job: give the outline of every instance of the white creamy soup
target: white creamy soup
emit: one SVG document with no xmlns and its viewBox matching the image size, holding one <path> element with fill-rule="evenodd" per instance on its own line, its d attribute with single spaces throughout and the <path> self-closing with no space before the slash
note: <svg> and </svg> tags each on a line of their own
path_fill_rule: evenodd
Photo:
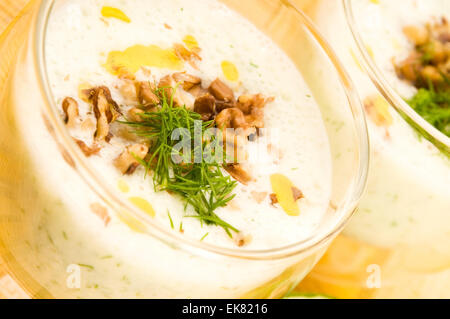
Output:
<svg viewBox="0 0 450 319">
<path fill-rule="evenodd" d="M 151 0 L 116 1 L 56 0 L 48 25 L 45 47 L 46 65 L 50 87 L 62 118 L 66 119 L 69 131 L 85 153 L 87 162 L 112 191 L 150 215 L 157 225 L 184 237 L 227 248 L 259 250 L 276 248 L 295 243 L 312 236 L 321 222 L 330 203 L 331 183 L 331 160 L 329 144 L 320 111 L 307 85 L 293 63 L 280 48 L 245 19 L 217 1 Z M 65 163 L 53 163 L 44 158 L 47 137 L 36 133 L 28 119 L 22 119 L 25 138 L 32 145 L 40 144 L 39 149 L 33 147 L 32 164 L 39 166 L 43 176 L 37 177 L 52 194 L 47 209 L 37 220 L 38 228 L 30 240 L 35 252 L 30 254 L 30 262 L 49 277 L 44 286 L 50 290 L 59 284 L 52 276 L 65 271 L 70 264 L 81 266 L 86 276 L 80 296 L 161 297 L 200 297 L 214 290 L 214 297 L 240 295 L 259 284 L 282 273 L 286 265 L 270 263 L 250 264 L 238 260 L 226 262 L 209 261 L 175 250 L 140 232 L 139 225 L 107 210 L 96 197 L 78 188 L 70 173 L 61 176 Z M 215 98 L 216 110 L 212 117 L 218 124 L 221 113 L 217 108 L 221 101 L 212 87 L 216 84 L 233 92 L 235 107 L 242 106 L 246 96 L 252 97 L 253 103 L 263 96 L 263 124 L 248 124 L 254 113 L 246 114 L 245 128 L 254 133 L 244 137 L 245 153 L 250 160 L 245 165 L 245 173 L 251 177 L 242 179 L 229 170 L 219 169 L 228 182 L 236 180 L 236 187 L 227 195 L 235 195 L 232 201 L 214 210 L 215 217 L 233 228 L 201 218 L 196 206 L 189 203 L 192 193 L 184 198 L 173 193 L 154 189 L 152 168 L 147 173 L 135 152 L 127 152 L 127 146 L 140 145 L 148 160 L 154 142 L 130 133 L 134 128 L 124 123 L 135 110 L 151 112 L 143 106 L 138 92 L 138 101 L 131 101 L 126 93 L 126 83 L 155 83 L 165 94 L 169 91 L 160 84 L 167 78 L 185 75 L 200 81 L 193 86 Z M 110 122 L 97 104 L 106 91 L 98 87 L 107 88 L 110 98 L 123 115 Z M 191 83 L 186 80 L 175 91 L 184 93 L 183 107 L 196 110 L 198 97 L 193 93 Z M 122 170 L 118 162 L 121 156 L 130 155 L 126 158 L 133 163 Z M 109 132 L 99 139 L 102 114 Z M 132 85 L 140 92 L 144 90 L 141 84 Z M 67 185 L 58 185 L 57 180 L 67 180 Z M 181 43 L 182 51 L 175 49 Z M 122 73 L 124 64 L 128 72 Z"/>
<path fill-rule="evenodd" d="M 391 247 L 406 245 L 412 245 L 416 251 L 426 251 L 431 254 L 449 256 L 447 244 L 449 240 L 450 220 L 448 213 L 450 209 L 450 163 L 448 158 L 424 138 L 422 138 L 384 101 L 360 64 L 361 59 L 347 24 L 341 1 L 320 1 L 314 9 L 314 19 L 320 29 L 327 37 L 348 69 L 366 106 L 372 147 L 372 160 L 367 192 L 360 205 L 358 212 L 351 221 L 345 233 L 375 245 Z M 417 91 L 416 87 L 397 76 L 393 62 L 405 59 L 414 47 L 403 32 L 404 27 L 412 25 L 420 26 L 444 17 L 450 17 L 449 5 L 448 1 L 423 1 L 415 0 L 393 1 L 377 1 L 364 0 L 353 1 L 355 16 L 368 50 L 378 66 L 382 68 L 385 76 L 402 97 L 409 100 Z"/>
</svg>

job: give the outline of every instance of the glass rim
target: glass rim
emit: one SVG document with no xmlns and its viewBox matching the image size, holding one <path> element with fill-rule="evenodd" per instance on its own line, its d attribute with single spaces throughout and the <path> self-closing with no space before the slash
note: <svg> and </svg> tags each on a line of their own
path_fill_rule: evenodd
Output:
<svg viewBox="0 0 450 319">
<path fill-rule="evenodd" d="M 429 141 L 446 154 L 450 156 L 450 137 L 448 137 L 428 122 L 413 109 L 397 92 L 389 83 L 385 76 L 372 57 L 365 44 L 354 15 L 353 0 L 342 0 L 347 23 L 351 32 L 353 38 L 362 57 L 362 63 L 363 67 L 368 74 L 372 82 L 380 92 L 394 108 L 406 121 Z"/>
<path fill-rule="evenodd" d="M 153 220 L 143 212 L 116 194 L 102 179 L 97 177 L 80 150 L 72 139 L 56 111 L 55 105 L 46 70 L 45 55 L 45 40 L 49 16 L 55 0 L 40 0 L 36 26 L 32 34 L 33 40 L 32 47 L 39 85 L 45 99 L 44 106 L 47 117 L 56 134 L 56 140 L 72 159 L 77 172 L 90 188 L 95 193 L 116 212 L 126 211 L 145 226 L 145 234 L 171 246 L 199 255 L 208 255 L 214 257 L 224 257 L 254 260 L 276 260 L 302 254 L 325 243 L 339 233 L 352 215 L 365 189 L 368 174 L 369 158 L 369 143 L 368 132 L 362 104 L 350 78 L 335 54 L 327 42 L 320 34 L 306 15 L 288 0 L 277 0 L 283 5 L 295 11 L 301 22 L 317 43 L 335 69 L 347 98 L 356 132 L 355 136 L 357 146 L 358 166 L 346 193 L 344 205 L 338 209 L 343 216 L 325 231 L 315 233 L 311 236 L 298 242 L 280 247 L 261 250 L 245 250 L 218 246 L 183 237 Z"/>
</svg>

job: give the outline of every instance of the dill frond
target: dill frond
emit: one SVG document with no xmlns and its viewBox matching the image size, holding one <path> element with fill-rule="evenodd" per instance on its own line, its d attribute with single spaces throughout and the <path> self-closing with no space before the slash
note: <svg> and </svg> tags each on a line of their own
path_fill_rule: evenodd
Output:
<svg viewBox="0 0 450 319">
<path fill-rule="evenodd" d="M 178 154 L 173 147 L 180 141 L 172 140 L 172 133 L 178 129 L 183 129 L 193 137 L 195 133 L 196 123 L 201 123 L 200 131 L 203 137 L 205 131 L 214 126 L 214 121 L 201 121 L 201 115 L 182 107 L 174 107 L 173 100 L 167 99 L 163 89 L 159 89 L 155 92 L 161 100 L 160 106 L 156 111 L 140 113 L 141 121 L 137 122 L 126 121 L 121 123 L 131 126 L 136 134 L 149 140 L 151 147 L 147 159 L 138 161 L 146 168 L 146 174 L 152 172 L 155 191 L 166 191 L 180 196 L 187 206 L 191 206 L 198 215 L 190 216 L 199 219 L 201 223 L 222 227 L 231 238 L 231 231 L 236 232 L 240 231 L 218 217 L 215 212 L 218 208 L 226 206 L 235 196 L 233 192 L 238 184 L 231 177 L 223 174 L 222 167 L 218 161 L 206 161 L 202 159 L 199 163 L 193 160 L 198 152 L 203 150 L 209 142 L 203 141 L 201 147 L 195 146 L 192 140 L 191 154 Z M 181 156 L 183 160 L 180 164 L 173 161 L 174 156 Z"/>
<path fill-rule="evenodd" d="M 445 89 L 441 90 L 436 90 L 431 84 L 428 89 L 424 88 L 419 89 L 415 96 L 411 99 L 407 101 L 410 106 L 427 121 L 447 136 L 450 137 L 450 90 Z"/>
</svg>

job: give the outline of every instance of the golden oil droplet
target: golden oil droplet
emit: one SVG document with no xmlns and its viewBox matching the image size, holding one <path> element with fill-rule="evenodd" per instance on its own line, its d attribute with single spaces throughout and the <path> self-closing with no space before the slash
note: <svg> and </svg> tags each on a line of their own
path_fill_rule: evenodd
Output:
<svg viewBox="0 0 450 319">
<path fill-rule="evenodd" d="M 155 216 L 155 212 L 151 204 L 146 200 L 140 197 L 133 197 L 129 198 L 130 202 L 138 208 L 140 209 L 149 215 L 153 217 Z"/>
<path fill-rule="evenodd" d="M 129 188 L 128 182 L 127 184 L 124 180 L 120 179 L 118 182 L 118 186 L 117 184 L 119 190 L 123 193 L 128 193 L 130 190 L 130 186 Z"/>
<path fill-rule="evenodd" d="M 182 70 L 184 66 L 184 62 L 176 55 L 173 49 L 163 49 L 155 45 L 146 46 L 142 45 L 135 45 L 128 48 L 124 51 L 113 51 L 108 54 L 107 62 L 104 65 L 108 72 L 114 75 L 129 74 L 134 74 L 142 67 L 153 67 L 164 68 L 174 70 Z"/>
<path fill-rule="evenodd" d="M 270 178 L 273 191 L 275 194 L 280 205 L 287 214 L 291 216 L 297 216 L 301 213 L 298 205 L 294 198 L 292 190 L 293 186 L 292 182 L 285 176 L 281 174 L 273 174 Z"/>
<path fill-rule="evenodd" d="M 239 79 L 239 72 L 237 68 L 232 62 L 228 61 L 223 61 L 221 65 L 223 73 L 227 80 L 234 82 L 237 82 Z"/>
<path fill-rule="evenodd" d="M 124 12 L 117 8 L 112 7 L 104 6 L 101 11 L 102 16 L 106 18 L 114 18 L 118 19 L 127 23 L 129 23 L 132 21 L 131 20 Z"/>
</svg>

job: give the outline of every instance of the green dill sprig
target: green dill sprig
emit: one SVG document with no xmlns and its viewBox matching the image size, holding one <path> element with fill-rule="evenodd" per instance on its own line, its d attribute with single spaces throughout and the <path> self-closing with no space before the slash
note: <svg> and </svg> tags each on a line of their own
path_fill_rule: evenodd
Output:
<svg viewBox="0 0 450 319">
<path fill-rule="evenodd" d="M 172 133 L 178 129 L 184 129 L 192 138 L 196 133 L 196 129 L 200 130 L 202 138 L 206 130 L 214 126 L 214 121 L 201 121 L 201 115 L 182 107 L 174 107 L 173 99 L 167 99 L 163 87 L 155 91 L 160 99 L 160 105 L 155 111 L 140 113 L 141 120 L 137 122 L 129 121 L 123 123 L 133 127 L 136 134 L 149 140 L 151 144 L 149 154 L 145 160 L 138 160 L 146 169 L 146 175 L 151 171 L 153 176 L 153 183 L 155 191 L 166 191 L 170 193 L 179 195 L 185 203 L 185 210 L 190 205 L 198 215 L 188 217 L 199 219 L 201 223 L 222 227 L 231 238 L 231 232 L 240 232 L 236 228 L 219 218 L 215 212 L 218 208 L 226 206 L 235 196 L 233 192 L 238 184 L 229 176 L 223 174 L 222 165 L 217 161 L 205 160 L 202 155 L 202 161 L 194 161 L 198 153 L 205 149 L 212 141 L 202 141 L 201 145 L 195 145 L 193 140 L 190 154 L 181 154 L 174 149 L 178 141 L 172 139 Z M 175 163 L 173 159 L 178 156 L 182 163 Z M 196 123 L 201 123 L 200 127 L 196 127 Z"/>
<path fill-rule="evenodd" d="M 447 88 L 441 89 L 435 89 L 430 83 L 429 88 L 420 88 L 414 97 L 407 101 L 410 106 L 427 121 L 447 136 L 450 137 L 450 92 Z"/>
</svg>

